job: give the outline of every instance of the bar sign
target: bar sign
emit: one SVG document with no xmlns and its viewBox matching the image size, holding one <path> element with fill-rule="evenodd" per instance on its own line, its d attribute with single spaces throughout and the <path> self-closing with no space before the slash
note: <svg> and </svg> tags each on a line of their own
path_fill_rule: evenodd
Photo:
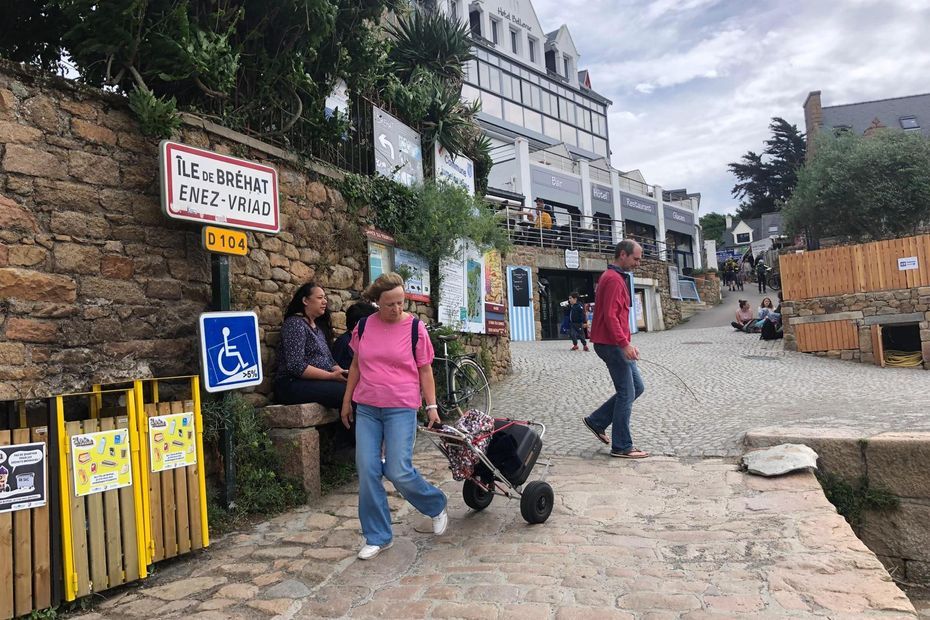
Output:
<svg viewBox="0 0 930 620">
<path fill-rule="evenodd" d="M 212 252 L 242 256 L 246 255 L 248 251 L 247 236 L 245 232 L 233 230 L 212 226 L 204 226 L 202 240 L 204 249 Z"/>
</svg>

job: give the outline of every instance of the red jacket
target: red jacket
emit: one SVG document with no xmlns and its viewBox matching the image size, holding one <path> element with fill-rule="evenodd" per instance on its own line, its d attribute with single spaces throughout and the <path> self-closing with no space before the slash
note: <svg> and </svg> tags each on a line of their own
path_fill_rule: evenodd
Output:
<svg viewBox="0 0 930 620">
<path fill-rule="evenodd" d="M 597 286 L 594 313 L 590 334 L 591 342 L 598 344 L 617 345 L 621 347 L 625 347 L 630 344 L 630 333 L 629 314 L 631 303 L 628 278 L 614 268 L 608 268 L 600 277 Z"/>
</svg>

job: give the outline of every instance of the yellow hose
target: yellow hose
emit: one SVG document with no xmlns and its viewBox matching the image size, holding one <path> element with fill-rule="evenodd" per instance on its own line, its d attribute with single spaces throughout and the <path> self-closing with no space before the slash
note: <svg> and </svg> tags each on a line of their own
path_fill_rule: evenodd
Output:
<svg viewBox="0 0 930 620">
<path fill-rule="evenodd" d="M 895 367 L 917 367 L 921 365 L 923 360 L 921 351 L 913 352 L 908 352 L 893 350 L 887 350 L 884 357 L 886 366 Z"/>
</svg>

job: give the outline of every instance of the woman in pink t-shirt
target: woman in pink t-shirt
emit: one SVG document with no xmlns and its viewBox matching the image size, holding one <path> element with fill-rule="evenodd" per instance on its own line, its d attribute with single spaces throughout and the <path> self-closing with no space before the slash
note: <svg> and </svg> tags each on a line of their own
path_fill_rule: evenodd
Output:
<svg viewBox="0 0 930 620">
<path fill-rule="evenodd" d="M 365 297 L 377 304 L 378 312 L 366 318 L 363 337 L 359 337 L 358 326 L 354 329 L 350 345 L 355 353 L 349 373 L 341 415 L 343 423 L 349 429 L 353 416 L 353 400 L 356 404 L 356 462 L 359 479 L 359 517 L 366 542 L 357 555 L 366 561 L 392 545 L 393 536 L 390 513 L 382 478 L 387 477 L 406 500 L 422 513 L 432 518 L 433 531 L 437 536 L 445 532 L 448 520 L 446 510 L 447 499 L 444 493 L 426 481 L 412 465 L 418 410 L 425 397 L 430 426 L 439 422 L 435 385 L 431 367 L 434 351 L 424 325 L 419 321 L 417 345 L 414 352 L 412 334 L 414 317 L 404 311 L 405 299 L 404 282 L 401 276 L 393 272 L 380 275 L 365 292 Z M 382 444 L 384 448 L 384 459 L 382 463 Z"/>
</svg>

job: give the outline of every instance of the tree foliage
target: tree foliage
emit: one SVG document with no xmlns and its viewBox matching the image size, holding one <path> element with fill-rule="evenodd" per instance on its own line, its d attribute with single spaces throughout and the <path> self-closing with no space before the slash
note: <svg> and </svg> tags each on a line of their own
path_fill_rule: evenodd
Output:
<svg viewBox="0 0 930 620">
<path fill-rule="evenodd" d="M 810 242 L 826 237 L 839 237 L 853 241 L 862 241 L 907 235 L 918 232 L 922 224 L 930 223 L 930 143 L 920 135 L 882 129 L 865 138 L 846 131 L 835 135 L 824 133 L 817 136 L 815 155 L 800 171 L 795 192 L 783 209 L 789 231 L 807 235 Z"/>
<path fill-rule="evenodd" d="M 47 3 L 36 0 L 3 0 L 0 10 L 0 55 L 14 61 L 32 64 L 51 71 L 57 68 L 61 58 L 61 39 L 67 27 L 67 23 L 59 6 L 55 3 Z"/>
<path fill-rule="evenodd" d="M 789 198 L 797 182 L 797 172 L 804 162 L 806 148 L 804 134 L 782 118 L 774 117 L 769 125 L 772 135 L 765 143 L 765 148 L 761 154 L 750 150 L 737 162 L 730 163 L 727 168 L 739 179 L 731 191 L 732 195 L 741 201 L 737 214 L 740 218 L 749 219 L 760 217 L 762 213 L 772 212 L 780 209 L 782 204 Z"/>
<path fill-rule="evenodd" d="M 726 230 L 726 220 L 724 215 L 716 213 L 708 213 L 700 218 L 700 222 L 703 232 L 703 238 L 706 240 L 715 240 L 718 244 L 722 243 L 725 230 Z"/>
</svg>

